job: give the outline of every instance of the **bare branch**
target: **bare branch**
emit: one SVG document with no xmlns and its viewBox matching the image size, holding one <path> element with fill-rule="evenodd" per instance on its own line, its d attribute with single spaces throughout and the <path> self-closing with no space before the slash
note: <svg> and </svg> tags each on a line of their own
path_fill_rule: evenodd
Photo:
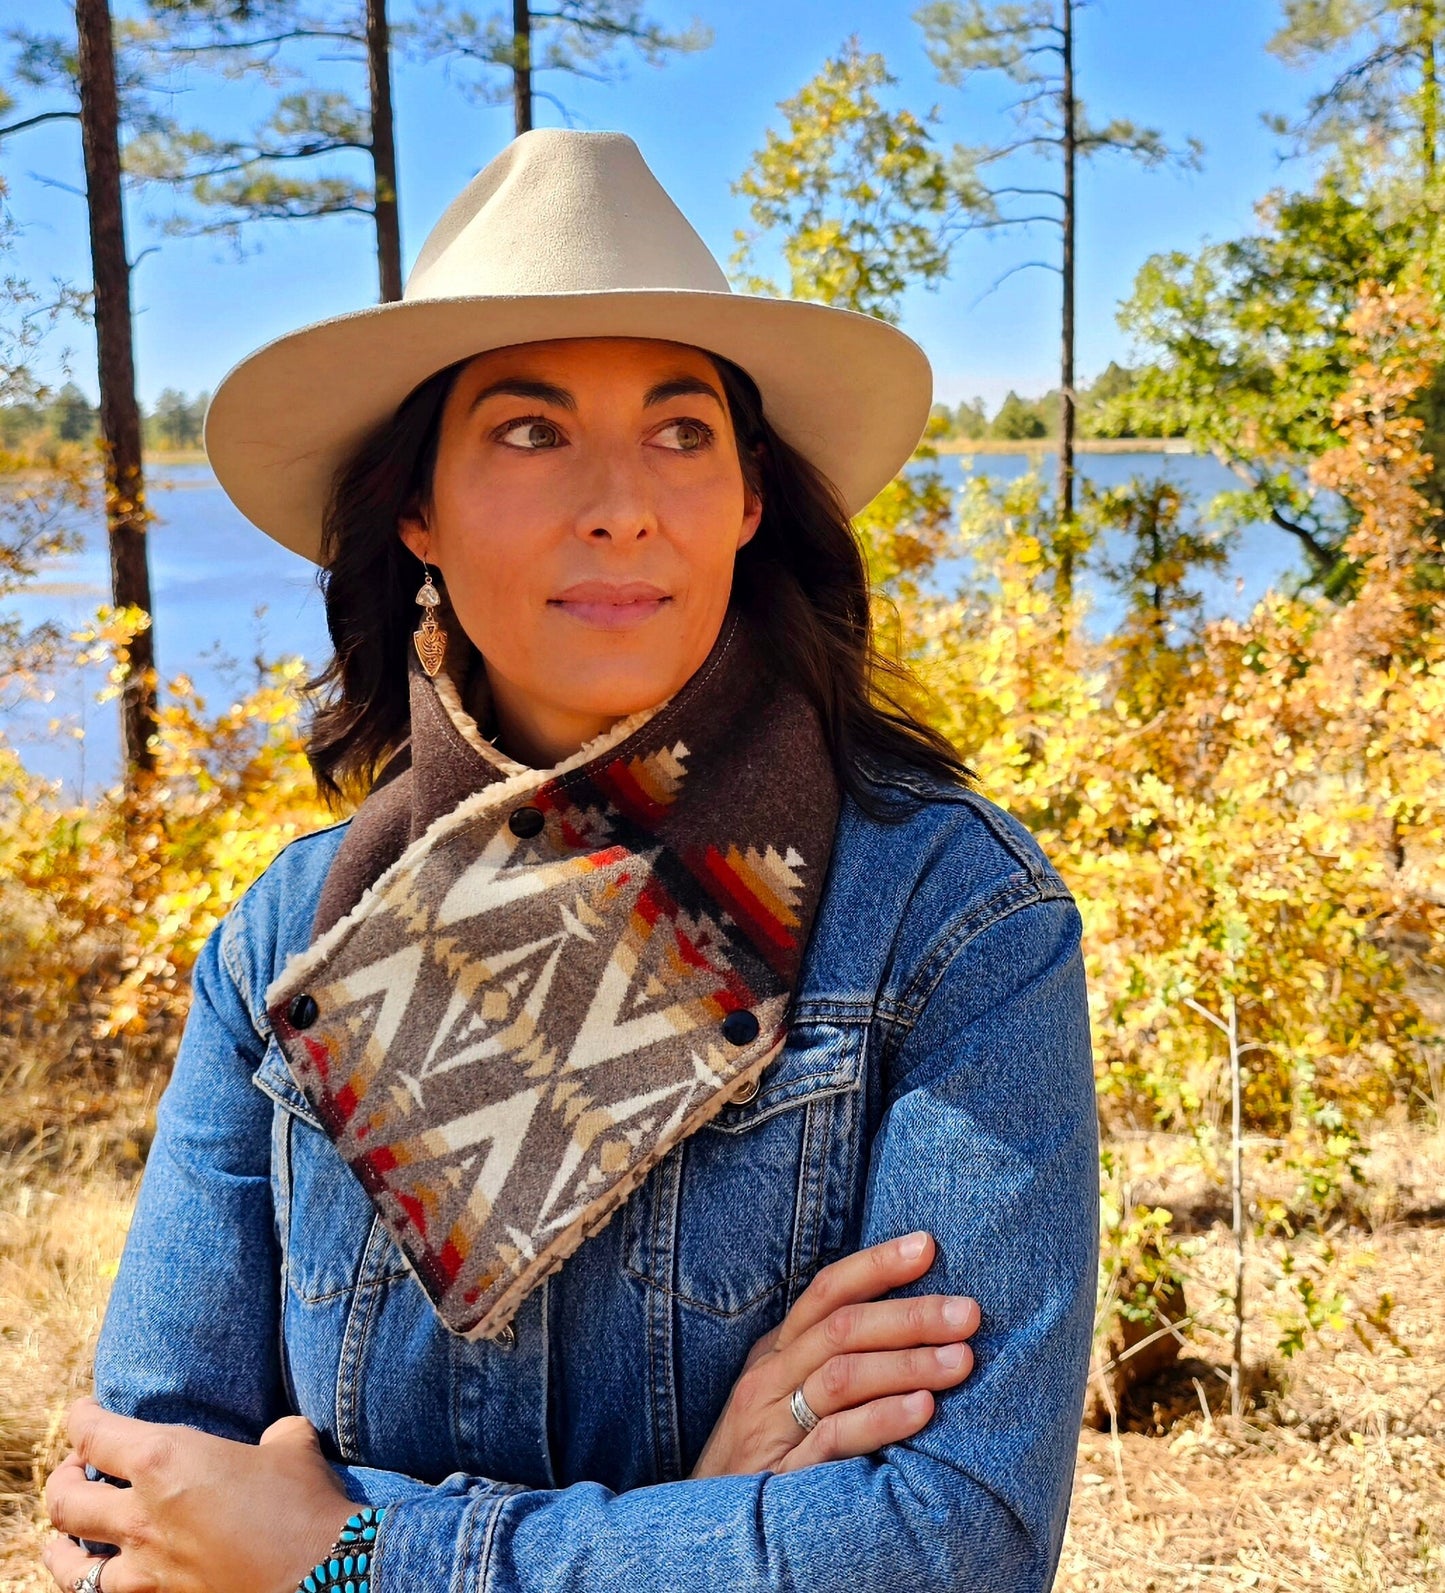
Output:
<svg viewBox="0 0 1445 1593">
<path fill-rule="evenodd" d="M 194 55 L 230 52 L 254 52 L 294 40 L 329 39 L 356 44 L 364 48 L 364 36 L 345 30 L 315 29 L 298 29 L 252 39 L 230 40 L 215 40 L 202 43 L 153 46 L 156 55 L 184 58 Z"/>
<path fill-rule="evenodd" d="M 49 111 L 37 114 L 0 128 L 0 139 L 14 133 L 20 132 L 37 125 L 56 120 L 78 120 L 80 113 L 74 109 Z"/>
<path fill-rule="evenodd" d="M 1061 267 L 1053 262 L 1034 260 L 1015 265 L 1003 273 L 982 293 L 973 300 L 969 307 L 970 311 L 976 308 L 1012 276 L 1029 269 L 1038 268 L 1061 274 Z"/>
</svg>

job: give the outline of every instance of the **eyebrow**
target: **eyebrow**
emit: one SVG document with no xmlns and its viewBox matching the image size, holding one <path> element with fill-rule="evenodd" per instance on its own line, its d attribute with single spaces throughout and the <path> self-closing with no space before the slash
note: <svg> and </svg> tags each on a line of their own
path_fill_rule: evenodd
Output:
<svg viewBox="0 0 1445 1593">
<path fill-rule="evenodd" d="M 502 379 L 483 388 L 474 398 L 469 409 L 474 410 L 490 397 L 502 395 L 532 399 L 575 412 L 577 407 L 574 395 L 566 389 L 551 383 L 527 378 L 514 377 Z M 657 383 L 646 392 L 643 401 L 644 407 L 650 407 L 680 396 L 696 395 L 711 397 L 721 408 L 725 408 L 724 401 L 715 387 L 704 379 L 690 375 L 681 375 Z"/>
</svg>

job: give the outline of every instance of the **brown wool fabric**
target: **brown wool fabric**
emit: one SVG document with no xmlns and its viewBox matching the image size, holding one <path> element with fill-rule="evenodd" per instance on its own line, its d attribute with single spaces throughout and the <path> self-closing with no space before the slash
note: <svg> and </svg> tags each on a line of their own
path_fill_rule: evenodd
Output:
<svg viewBox="0 0 1445 1593">
<path fill-rule="evenodd" d="M 551 769 L 527 769 L 483 741 L 447 671 L 431 681 L 412 659 L 410 765 L 376 787 L 355 816 L 325 882 L 309 948 L 293 958 L 267 992 L 269 1017 L 293 1075 L 449 1329 L 469 1339 L 496 1335 L 535 1286 L 603 1225 L 671 1147 L 706 1123 L 782 1049 L 793 993 L 831 855 L 841 795 L 816 708 L 770 664 L 741 608 L 731 606 L 708 658 L 671 700 L 623 720 Z"/>
</svg>

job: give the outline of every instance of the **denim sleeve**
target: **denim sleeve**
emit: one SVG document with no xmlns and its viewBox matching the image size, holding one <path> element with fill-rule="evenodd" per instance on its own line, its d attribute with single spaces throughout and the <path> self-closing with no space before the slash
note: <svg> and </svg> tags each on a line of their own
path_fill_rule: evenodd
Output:
<svg viewBox="0 0 1445 1593">
<path fill-rule="evenodd" d="M 796 1585 L 825 1593 L 941 1593 L 968 1586 L 992 1593 L 1043 1593 L 1053 1580 L 1064 1532 L 1089 1353 L 1097 1262 L 1097 1129 L 1078 911 L 1061 889 L 1035 881 L 1000 895 L 947 928 L 898 1006 L 885 1113 L 870 1148 L 863 1245 L 925 1227 L 938 1241 L 935 1265 L 899 1295 L 952 1292 L 973 1294 L 983 1308 L 975 1371 L 965 1383 L 936 1397 L 935 1415 L 919 1435 L 864 1457 L 823 1463 L 795 1472 L 681 1480 L 617 1493 L 593 1481 L 537 1490 L 456 1474 L 391 1506 L 382 1522 L 373 1562 L 372 1593 L 668 1593 L 679 1587 L 750 1593 Z"/>
<path fill-rule="evenodd" d="M 106 1409 L 145 1420 L 186 1424 L 226 1438 L 255 1441 L 265 1426 L 286 1412 L 278 1348 L 280 1256 L 273 1215 L 269 1169 L 271 1101 L 249 1081 L 265 1050 L 222 952 L 225 921 L 207 938 L 193 970 L 192 1001 L 171 1078 L 157 1107 L 156 1130 L 95 1353 L 95 1396 Z"/>
<path fill-rule="evenodd" d="M 94 1358 L 95 1394 L 106 1410 L 144 1420 L 181 1424 L 234 1440 L 255 1442 L 268 1424 L 291 1411 L 282 1378 L 279 1351 L 280 1259 L 270 1181 L 271 1100 L 250 1081 L 265 1052 L 248 1004 L 244 908 L 238 908 L 207 937 L 192 974 L 192 1000 L 171 1079 L 158 1104 L 156 1130 Z M 385 1505 L 428 1486 L 399 1472 L 337 1465 L 333 1467 L 353 1500 Z"/>
</svg>

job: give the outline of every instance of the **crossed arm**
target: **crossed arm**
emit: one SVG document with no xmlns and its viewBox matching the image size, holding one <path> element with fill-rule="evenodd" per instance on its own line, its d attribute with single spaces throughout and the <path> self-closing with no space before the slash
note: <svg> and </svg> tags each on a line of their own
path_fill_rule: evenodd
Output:
<svg viewBox="0 0 1445 1593">
<path fill-rule="evenodd" d="M 1091 1327 L 1096 1257 L 1096 1129 L 1076 910 L 1066 899 L 1043 897 L 1002 903 L 948 928 L 905 1002 L 888 1106 L 871 1145 L 862 1244 L 925 1228 L 939 1243 L 934 1267 L 913 1291 L 970 1293 L 983 1306 L 974 1376 L 940 1400 L 922 1432 L 869 1454 L 791 1470 L 693 1478 L 617 1492 L 593 1481 L 547 1490 L 457 1473 L 431 1484 L 380 1469 L 330 1465 L 284 1410 L 276 1321 L 258 1322 L 257 1278 L 269 1289 L 279 1270 L 269 1184 L 270 1103 L 249 1082 L 260 1055 L 246 1007 L 213 937 L 197 965 L 193 1014 L 159 1115 L 156 1140 L 96 1355 L 97 1411 L 82 1405 L 73 1416 L 98 1469 L 125 1477 L 141 1423 L 114 1424 L 104 1413 L 203 1430 L 195 1438 L 244 1445 L 257 1510 L 271 1510 L 265 1538 L 291 1554 L 285 1565 L 242 1564 L 235 1589 L 288 1588 L 298 1548 L 317 1559 L 356 1501 L 388 1505 L 373 1564 L 372 1593 L 424 1593 L 443 1588 L 492 1593 L 643 1593 L 720 1584 L 736 1589 L 977 1586 L 993 1593 L 1041 1593 L 1051 1582 L 1063 1532 Z M 202 1522 L 236 1508 L 206 1492 L 203 1466 L 184 1492 Z M 92 1498 L 96 1523 L 117 1521 L 123 1491 L 90 1482 L 110 1499 Z M 223 1538 L 237 1557 L 243 1535 L 233 1518 Z M 69 1529 L 93 1538 L 106 1533 L 78 1520 Z M 106 1593 L 133 1593 L 107 1571 Z M 54 1573 L 75 1575 L 53 1550 Z M 208 1593 L 228 1590 L 208 1573 Z"/>
</svg>

